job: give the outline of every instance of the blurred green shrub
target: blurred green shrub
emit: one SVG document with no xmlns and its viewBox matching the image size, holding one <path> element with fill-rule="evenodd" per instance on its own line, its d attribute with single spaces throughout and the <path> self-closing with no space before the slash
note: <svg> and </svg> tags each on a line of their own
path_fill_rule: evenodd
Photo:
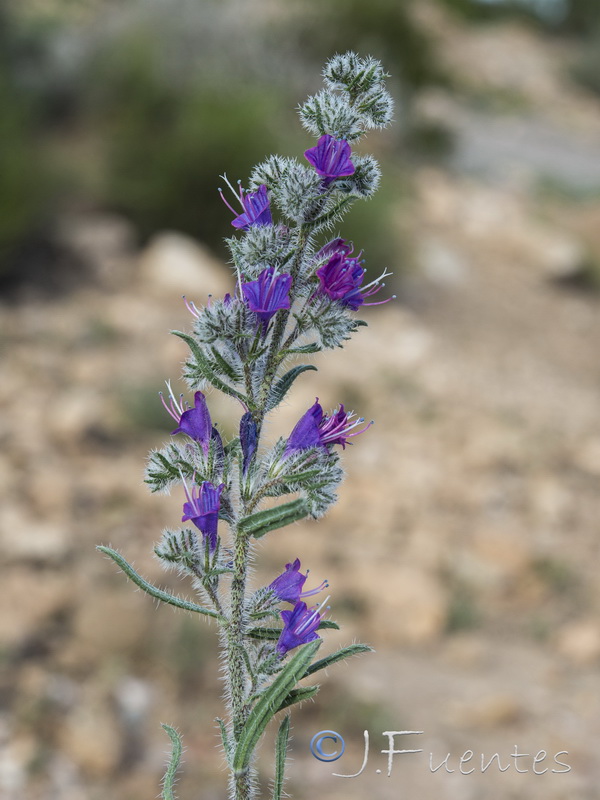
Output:
<svg viewBox="0 0 600 800">
<path fill-rule="evenodd" d="M 38 132 L 40 113 L 39 95 L 21 82 L 25 41 L 20 30 L 6 10 L 0 9 L 0 244 L 0 276 L 6 273 L 13 265 L 16 254 L 32 231 L 37 231 L 42 222 L 45 202 L 49 191 L 49 174 Z"/>
<path fill-rule="evenodd" d="M 600 17 L 596 22 L 596 27 L 589 35 L 586 40 L 580 47 L 577 59 L 573 65 L 571 72 L 572 78 L 581 86 L 597 95 L 600 95 Z M 597 9 L 600 11 L 600 2 Z"/>
<path fill-rule="evenodd" d="M 230 213 L 220 201 L 216 190 L 223 184 L 218 175 L 227 171 L 232 181 L 246 178 L 255 162 L 271 150 L 277 150 L 285 127 L 278 115 L 279 104 L 271 94 L 250 85 L 228 85 L 223 76 L 196 75 L 182 82 L 175 82 L 162 69 L 156 54 L 157 45 L 152 36 L 142 34 L 122 39 L 99 53 L 90 70 L 91 80 L 89 106 L 94 128 L 104 139 L 105 177 L 101 190 L 103 203 L 130 216 L 144 238 L 158 229 L 173 228 L 197 236 L 217 250 L 221 249 L 223 236 L 231 235 Z"/>
<path fill-rule="evenodd" d="M 559 22 L 559 29 L 567 33 L 578 35 L 588 38 L 590 34 L 598 36 L 600 29 L 600 3 L 596 0 L 565 0 L 564 14 Z"/>
<path fill-rule="evenodd" d="M 536 24 L 559 33 L 580 36 L 586 38 L 600 26 L 600 3 L 596 0 L 437 0 L 469 22 L 487 22 L 510 18 L 514 18 Z"/>
<path fill-rule="evenodd" d="M 406 99 L 423 87 L 432 84 L 447 85 L 448 77 L 437 60 L 434 40 L 426 29 L 417 22 L 410 8 L 416 5 L 415 0 L 392 2 L 388 0 L 330 0 L 302 0 L 298 7 L 299 14 L 298 23 L 290 33 L 296 36 L 303 52 L 309 52 L 318 64 L 335 52 L 342 52 L 349 49 L 362 53 L 368 53 L 382 60 L 387 70 L 401 86 Z"/>
</svg>

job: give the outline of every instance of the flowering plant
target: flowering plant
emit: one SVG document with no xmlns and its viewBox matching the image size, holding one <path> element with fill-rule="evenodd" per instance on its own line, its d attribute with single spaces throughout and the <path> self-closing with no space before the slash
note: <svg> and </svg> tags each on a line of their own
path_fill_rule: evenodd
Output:
<svg viewBox="0 0 600 800">
<path fill-rule="evenodd" d="M 303 600 L 324 591 L 328 583 L 303 591 L 307 578 L 297 557 L 269 585 L 252 591 L 248 586 L 248 572 L 255 540 L 305 517 L 319 518 L 336 499 L 335 491 L 343 476 L 335 446 L 344 446 L 370 426 L 341 406 L 327 415 L 317 400 L 300 418 L 287 437 L 267 446 L 262 438 L 265 417 L 280 404 L 296 379 L 313 365 L 288 365 L 299 356 L 341 346 L 363 323 L 354 313 L 382 288 L 385 275 L 365 285 L 361 254 L 354 256 L 353 245 L 338 237 L 321 245 L 318 240 L 358 198 L 369 198 L 379 185 L 380 171 L 373 156 L 353 153 L 351 146 L 367 129 L 386 126 L 391 121 L 392 101 L 384 86 L 385 74 L 379 61 L 348 53 L 331 58 L 324 68 L 325 89 L 307 100 L 299 111 L 303 125 L 319 139 L 305 154 L 306 163 L 273 155 L 253 170 L 248 190 L 232 190 L 242 210 L 238 213 L 220 193 L 234 215 L 232 226 L 242 233 L 228 241 L 237 280 L 235 295 L 209 301 L 203 309 L 185 301 L 194 321 L 192 333 L 174 331 L 191 349 L 183 375 L 194 395 L 193 407 L 175 396 L 169 383 L 164 406 L 176 422 L 172 442 L 150 454 L 145 478 L 152 492 L 183 487 L 182 522 L 192 523 L 182 529 L 165 531 L 154 552 L 166 567 L 192 576 L 201 601 L 193 604 L 147 583 L 114 549 L 100 546 L 140 588 L 159 600 L 217 621 L 226 674 L 226 720 L 217 719 L 230 775 L 231 800 L 252 800 L 256 795 L 255 748 L 269 721 L 284 710 L 278 734 L 273 800 L 281 799 L 289 729 L 288 707 L 314 696 L 320 688 L 301 681 L 337 661 L 371 649 L 356 643 L 316 660 L 323 629 L 338 627 L 323 615 L 328 598 L 310 609 Z M 236 399 L 242 408 L 238 436 L 225 443 L 210 417 L 203 390 L 210 386 Z M 174 775 L 181 753 L 181 741 L 174 728 L 164 726 L 174 746 L 164 781 L 162 798 L 172 800 Z M 264 501 L 293 494 L 295 498 L 264 507 Z"/>
</svg>

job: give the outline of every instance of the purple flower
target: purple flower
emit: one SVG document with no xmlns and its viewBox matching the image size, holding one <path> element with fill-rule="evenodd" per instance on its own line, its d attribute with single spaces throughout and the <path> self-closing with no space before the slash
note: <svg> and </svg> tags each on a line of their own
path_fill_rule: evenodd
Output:
<svg viewBox="0 0 600 800">
<path fill-rule="evenodd" d="M 342 403 L 339 410 L 329 416 L 325 415 L 317 397 L 316 401 L 300 419 L 289 436 L 284 455 L 286 456 L 302 450 L 318 446 L 326 448 L 330 445 L 338 444 L 345 448 L 348 439 L 366 431 L 372 423 L 367 424 L 362 430 L 353 430 L 358 426 L 365 422 L 363 417 L 353 420 L 354 412 L 346 412 Z"/>
<path fill-rule="evenodd" d="M 274 267 L 267 267 L 260 274 L 257 280 L 241 284 L 243 295 L 250 310 L 254 312 L 262 323 L 264 332 L 270 320 L 277 311 L 290 308 L 289 291 L 291 287 L 292 279 L 291 275 L 285 273 L 278 276 Z"/>
<path fill-rule="evenodd" d="M 319 606 L 309 610 L 304 602 L 298 601 L 292 610 L 285 610 L 280 613 L 284 623 L 284 627 L 279 638 L 276 649 L 282 657 L 291 649 L 319 638 L 316 632 L 321 621 L 320 611 L 327 600 Z"/>
<path fill-rule="evenodd" d="M 319 140 L 316 146 L 305 151 L 304 155 L 311 165 L 315 168 L 316 172 L 324 178 L 323 184 L 326 188 L 336 178 L 352 175 L 355 171 L 355 167 L 350 159 L 351 149 L 347 141 L 343 139 L 336 139 L 328 134 L 324 134 Z"/>
<path fill-rule="evenodd" d="M 185 408 L 182 394 L 177 400 L 173 393 L 169 382 L 167 382 L 169 393 L 169 401 L 168 405 L 161 392 L 160 396 L 164 407 L 178 424 L 177 428 L 171 432 L 172 436 L 178 433 L 185 433 L 192 439 L 200 443 L 205 454 L 207 455 L 211 438 L 215 435 L 220 437 L 217 431 L 213 428 L 205 397 L 201 391 L 197 391 L 194 396 L 194 408 Z"/>
<path fill-rule="evenodd" d="M 223 201 L 235 216 L 231 223 L 234 228 L 245 230 L 253 226 L 264 226 L 272 224 L 272 217 L 270 207 L 270 201 L 267 192 L 267 187 L 263 183 L 255 192 L 246 192 L 239 185 L 239 200 L 243 209 L 242 213 L 238 215 L 236 211 L 228 202 L 225 198 L 222 191 L 218 190 Z M 229 184 L 234 193 L 233 187 Z"/>
<path fill-rule="evenodd" d="M 337 253 L 341 253 L 345 255 L 350 255 L 353 251 L 353 245 L 340 238 L 336 238 L 325 245 L 317 252 L 315 259 L 319 262 Z"/>
<path fill-rule="evenodd" d="M 327 261 L 316 272 L 320 284 L 315 294 L 325 295 L 332 300 L 337 301 L 355 311 L 363 304 L 367 306 L 382 304 L 392 300 L 394 296 L 382 301 L 371 303 L 365 303 L 365 299 L 375 294 L 385 285 L 380 282 L 388 274 L 384 272 L 379 278 L 364 286 L 361 286 L 366 271 L 362 266 L 361 253 L 356 257 L 352 257 L 353 246 L 338 238 L 329 243 L 317 253 L 317 259 L 329 256 Z"/>
<path fill-rule="evenodd" d="M 294 604 L 303 598 L 317 594 L 329 585 L 327 581 L 323 581 L 320 586 L 306 592 L 302 592 L 303 585 L 307 579 L 308 573 L 305 575 L 300 572 L 301 561 L 298 558 L 292 563 L 285 564 L 285 572 L 278 576 L 269 586 L 269 587 L 278 598 L 280 600 Z"/>
<path fill-rule="evenodd" d="M 203 533 L 204 541 L 208 540 L 210 553 L 216 550 L 218 518 L 220 506 L 220 497 L 225 485 L 221 484 L 216 487 L 208 481 L 203 482 L 200 487 L 194 485 L 190 494 L 186 483 L 182 476 L 187 501 L 183 506 L 182 522 L 190 520 Z"/>
</svg>

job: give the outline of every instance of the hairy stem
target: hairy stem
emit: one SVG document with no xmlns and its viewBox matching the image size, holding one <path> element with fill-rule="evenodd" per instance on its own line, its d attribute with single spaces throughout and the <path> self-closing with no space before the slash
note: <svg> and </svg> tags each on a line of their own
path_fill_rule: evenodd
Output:
<svg viewBox="0 0 600 800">
<path fill-rule="evenodd" d="M 238 740 L 247 717 L 246 696 L 247 672 L 244 648 L 245 622 L 245 601 L 249 546 L 249 537 L 237 529 L 235 543 L 233 573 L 231 588 L 231 606 L 227 637 L 227 662 L 228 668 L 229 702 L 234 743 Z M 253 783 L 249 774 L 237 775 L 233 773 L 230 782 L 231 796 L 233 800 L 251 800 L 254 796 Z"/>
</svg>

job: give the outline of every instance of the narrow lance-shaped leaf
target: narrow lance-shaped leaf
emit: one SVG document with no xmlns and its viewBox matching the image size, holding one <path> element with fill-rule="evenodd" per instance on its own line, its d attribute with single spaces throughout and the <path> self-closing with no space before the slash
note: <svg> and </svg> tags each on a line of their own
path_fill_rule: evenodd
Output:
<svg viewBox="0 0 600 800">
<path fill-rule="evenodd" d="M 239 530 L 244 533 L 259 538 L 263 536 L 270 531 L 283 527 L 300 520 L 306 517 L 309 512 L 306 502 L 302 499 L 298 499 L 287 503 L 278 505 L 273 508 L 260 511 L 246 517 L 241 520 L 239 524 Z"/>
<path fill-rule="evenodd" d="M 163 729 L 165 730 L 171 740 L 172 746 L 171 754 L 165 775 L 163 779 L 163 789 L 161 793 L 162 800 L 175 800 L 175 795 L 173 789 L 176 772 L 180 762 L 182 753 L 182 745 L 181 738 L 174 728 L 166 724 L 162 724 Z"/>
<path fill-rule="evenodd" d="M 222 621 L 222 617 L 216 612 L 180 598 L 172 595 L 154 586 L 141 577 L 129 563 L 124 558 L 121 554 L 111 548 L 103 546 L 97 546 L 96 549 L 109 556 L 136 585 L 154 598 L 171 605 L 218 619 Z"/>
<path fill-rule="evenodd" d="M 290 706 L 304 701 L 310 699 L 316 695 L 320 688 L 319 684 L 314 686 L 301 687 L 291 690 L 287 697 L 282 702 L 278 710 L 279 711 Z"/>
<path fill-rule="evenodd" d="M 272 388 L 266 406 L 266 410 L 268 411 L 273 409 L 280 404 L 298 376 L 306 371 L 317 371 L 316 367 L 312 365 L 298 365 L 287 372 L 278 380 Z"/>
<path fill-rule="evenodd" d="M 253 751 L 267 725 L 298 680 L 304 673 L 322 642 L 318 639 L 303 646 L 289 661 L 262 695 L 250 713 L 243 728 L 238 741 L 234 758 L 233 765 L 236 774 L 243 774 L 248 768 Z"/>
<path fill-rule="evenodd" d="M 282 720 L 278 733 L 276 742 L 275 761 L 275 775 L 273 789 L 273 800 L 281 800 L 284 781 L 285 762 L 289 737 L 290 719 L 289 715 Z"/>
<path fill-rule="evenodd" d="M 352 656 L 367 652 L 373 652 L 373 648 L 364 644 L 356 643 L 343 648 L 313 663 L 306 671 L 303 677 L 311 675 L 320 670 L 328 667 L 333 664 Z"/>
</svg>

